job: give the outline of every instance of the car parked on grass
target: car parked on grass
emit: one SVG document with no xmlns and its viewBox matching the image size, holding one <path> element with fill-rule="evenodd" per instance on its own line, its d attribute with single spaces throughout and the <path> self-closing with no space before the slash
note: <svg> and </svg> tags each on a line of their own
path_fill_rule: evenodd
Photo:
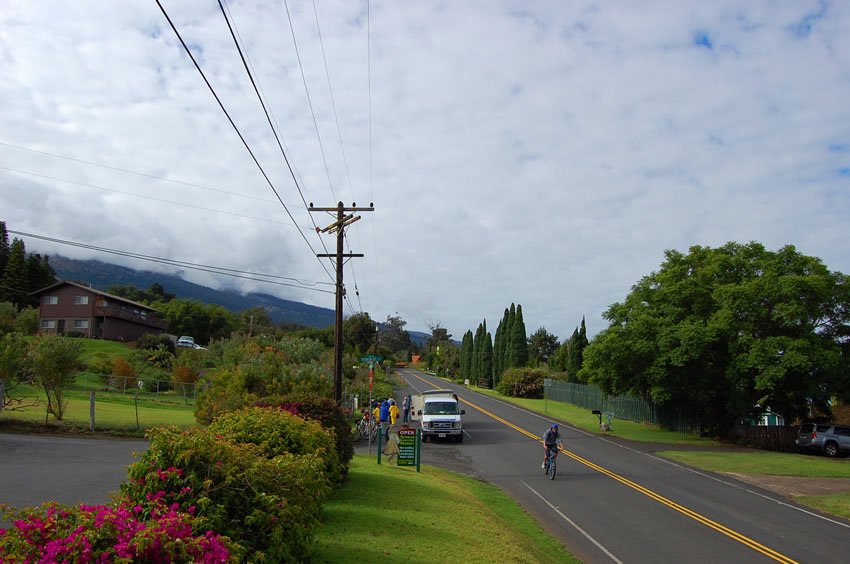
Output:
<svg viewBox="0 0 850 564">
<path fill-rule="evenodd" d="M 196 344 L 193 337 L 189 336 L 181 336 L 177 341 L 176 346 L 178 347 L 195 348 Z"/>
<path fill-rule="evenodd" d="M 830 457 L 835 457 L 841 454 L 850 454 L 850 426 L 825 423 L 806 422 L 801 425 L 795 441 L 798 449 L 818 451 Z"/>
</svg>

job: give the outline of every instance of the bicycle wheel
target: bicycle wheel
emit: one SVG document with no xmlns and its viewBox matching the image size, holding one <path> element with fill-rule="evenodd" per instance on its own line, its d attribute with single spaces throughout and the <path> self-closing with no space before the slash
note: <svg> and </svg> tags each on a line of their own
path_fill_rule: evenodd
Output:
<svg viewBox="0 0 850 564">
<path fill-rule="evenodd" d="M 365 420 L 361 420 L 358 426 L 359 431 L 361 439 L 367 439 L 369 435 L 369 428 L 368 424 Z"/>
<path fill-rule="evenodd" d="M 553 456 L 550 462 L 550 469 L 549 467 L 550 472 L 549 474 L 550 480 L 554 480 L 556 472 L 556 460 Z"/>
</svg>

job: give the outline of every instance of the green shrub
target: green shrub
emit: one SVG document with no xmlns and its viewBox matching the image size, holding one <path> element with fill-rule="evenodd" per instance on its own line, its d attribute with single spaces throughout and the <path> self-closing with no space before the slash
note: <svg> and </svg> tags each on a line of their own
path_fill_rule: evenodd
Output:
<svg viewBox="0 0 850 564">
<path fill-rule="evenodd" d="M 234 411 L 256 403 L 258 399 L 257 395 L 246 390 L 245 375 L 242 369 L 238 367 L 227 367 L 209 371 L 204 379 L 198 381 L 195 405 L 195 418 L 201 424 L 207 425 L 220 415 L 228 411 Z"/>
<path fill-rule="evenodd" d="M 539 399 L 543 397 L 543 386 L 544 380 L 547 376 L 547 371 L 537 368 L 513 368 L 504 371 L 501 378 L 496 387 L 497 391 L 504 395 L 513 397 Z"/>
<path fill-rule="evenodd" d="M 236 443 L 251 443 L 260 447 L 264 456 L 269 459 L 286 453 L 298 455 L 309 454 L 316 454 L 324 460 L 326 474 L 331 485 L 341 480 L 342 471 L 334 440 L 334 435 L 322 427 L 321 423 L 313 420 L 309 421 L 282 409 L 270 407 L 256 407 L 226 413 L 218 417 L 209 427 L 210 432 Z"/>
<path fill-rule="evenodd" d="M 138 461 L 130 466 L 128 471 L 129 481 L 121 485 L 121 493 L 128 501 L 128 505 L 139 507 L 142 515 L 146 515 L 160 502 L 185 512 L 193 511 L 198 518 L 198 526 L 227 536 L 238 545 L 234 550 L 239 560 L 278 562 L 302 561 L 309 557 L 312 534 L 317 525 L 321 502 L 329 493 L 322 460 L 318 455 L 300 455 L 286 454 L 269 459 L 264 456 L 261 448 L 253 444 L 236 444 L 201 427 L 184 431 L 169 426 L 149 430 L 150 446 Z"/>
<path fill-rule="evenodd" d="M 354 452 L 352 440 L 351 424 L 348 412 L 329 398 L 305 394 L 291 394 L 283 396 L 263 398 L 259 404 L 261 406 L 276 406 L 303 418 L 319 421 L 324 428 L 333 432 L 336 447 L 340 462 L 343 466 L 343 474 L 347 473 L 347 468 Z"/>
<path fill-rule="evenodd" d="M 164 334 L 146 333 L 136 341 L 135 345 L 137 349 L 150 350 L 155 350 L 162 348 L 174 355 L 176 354 L 176 348 L 174 343 L 171 338 Z"/>
</svg>

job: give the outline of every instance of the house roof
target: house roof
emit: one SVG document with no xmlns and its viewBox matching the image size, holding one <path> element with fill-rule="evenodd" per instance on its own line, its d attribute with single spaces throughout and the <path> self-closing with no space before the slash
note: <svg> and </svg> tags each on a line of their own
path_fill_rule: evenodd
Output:
<svg viewBox="0 0 850 564">
<path fill-rule="evenodd" d="M 153 312 L 161 313 L 157 310 L 147 305 L 105 292 L 74 282 L 64 280 L 60 280 L 52 285 L 30 293 L 29 295 L 39 295 L 58 287 L 67 285 L 76 287 L 84 290 L 90 293 L 94 294 L 135 306 Z"/>
</svg>

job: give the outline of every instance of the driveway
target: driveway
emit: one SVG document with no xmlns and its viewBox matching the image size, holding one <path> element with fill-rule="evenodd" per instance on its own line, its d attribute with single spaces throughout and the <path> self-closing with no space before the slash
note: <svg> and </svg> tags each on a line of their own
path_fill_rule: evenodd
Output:
<svg viewBox="0 0 850 564">
<path fill-rule="evenodd" d="M 133 453 L 146 451 L 148 444 L 144 439 L 107 439 L 59 437 L 35 435 L 0 434 L 0 503 L 19 508 L 34 506 L 50 500 L 71 505 L 78 503 L 96 504 L 110 502 L 110 493 L 117 490 L 126 477 L 126 467 L 134 461 Z"/>
</svg>

